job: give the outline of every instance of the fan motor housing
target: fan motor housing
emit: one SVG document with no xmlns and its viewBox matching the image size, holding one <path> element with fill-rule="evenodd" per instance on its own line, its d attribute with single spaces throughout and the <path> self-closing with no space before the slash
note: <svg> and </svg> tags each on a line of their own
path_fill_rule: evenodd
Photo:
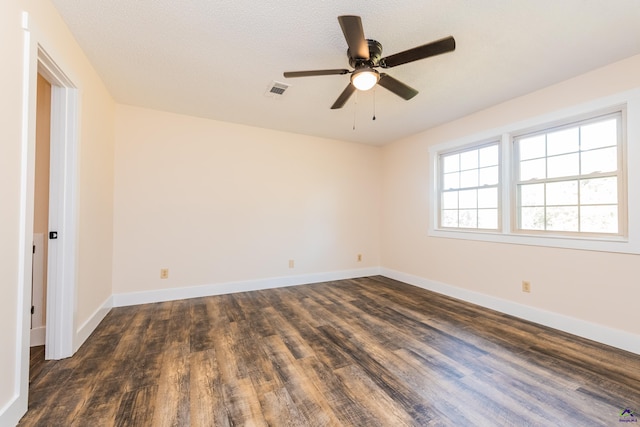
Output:
<svg viewBox="0 0 640 427">
<path fill-rule="evenodd" d="M 354 68 L 359 68 L 367 65 L 371 67 L 377 67 L 382 54 L 382 45 L 377 40 L 367 39 L 368 46 L 369 50 L 369 60 L 363 59 L 353 58 L 349 49 L 347 51 L 347 55 L 349 59 L 349 64 Z"/>
</svg>

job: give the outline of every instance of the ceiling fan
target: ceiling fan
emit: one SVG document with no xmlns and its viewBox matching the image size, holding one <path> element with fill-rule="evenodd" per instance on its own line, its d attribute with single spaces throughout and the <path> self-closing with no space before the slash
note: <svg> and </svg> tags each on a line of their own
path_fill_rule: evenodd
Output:
<svg viewBox="0 0 640 427">
<path fill-rule="evenodd" d="M 350 83 L 332 105 L 331 109 L 342 108 L 356 90 L 367 91 L 377 84 L 406 100 L 410 99 L 417 95 L 418 91 L 385 73 L 379 73 L 375 68 L 389 68 L 434 56 L 455 50 L 455 39 L 451 36 L 382 58 L 382 45 L 377 41 L 365 38 L 361 18 L 353 15 L 345 15 L 337 17 L 348 46 L 347 55 L 353 71 L 346 69 L 333 69 L 284 72 L 284 77 L 289 78 L 315 76 L 351 74 Z"/>
</svg>

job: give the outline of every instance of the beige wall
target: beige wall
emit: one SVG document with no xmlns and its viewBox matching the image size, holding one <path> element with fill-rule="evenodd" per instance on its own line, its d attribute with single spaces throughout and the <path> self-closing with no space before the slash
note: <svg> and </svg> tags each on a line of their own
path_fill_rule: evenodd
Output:
<svg viewBox="0 0 640 427">
<path fill-rule="evenodd" d="M 362 268 L 379 265 L 380 150 L 375 147 L 267 130 L 119 105 L 116 117 L 116 169 L 114 275 L 114 294 L 203 285 Z M 170 268 L 170 279 L 160 280 L 160 268 Z M 295 259 L 295 269 L 288 269 L 288 259 Z M 362 263 L 355 260 L 358 253 L 363 255 Z"/>
<path fill-rule="evenodd" d="M 382 267 L 449 285 L 640 335 L 640 317 L 637 310 L 630 307 L 629 302 L 640 300 L 640 256 L 599 252 L 480 242 L 428 237 L 427 230 L 431 201 L 427 199 L 430 170 L 428 146 L 453 140 L 622 91 L 640 87 L 640 55 L 516 99 L 384 147 L 383 166 Z M 529 280 L 532 285 L 532 294 L 521 293 L 521 280 Z M 639 194 L 631 194 L 630 198 L 638 198 Z"/>
<path fill-rule="evenodd" d="M 77 279 L 77 307 L 76 328 L 80 328 L 112 294 L 113 223 L 114 173 L 115 132 L 115 104 L 102 82 L 92 68 L 88 68 L 84 87 L 81 92 L 81 115 L 78 176 L 78 214 Z"/>
<path fill-rule="evenodd" d="M 2 205 L 0 212 L 0 270 L 2 274 L 2 297 L 0 301 L 0 341 L 4 349 L 0 352 L 0 424 L 6 423 L 26 408 L 25 377 L 19 377 L 23 363 L 28 360 L 28 334 L 22 334 L 23 308 L 26 314 L 27 305 L 19 291 L 31 277 L 20 280 L 21 270 L 26 276 L 31 267 L 30 251 L 31 229 L 34 219 L 33 188 L 35 149 L 35 106 L 36 68 L 31 69 L 28 117 L 31 119 L 27 146 L 28 171 L 22 167 L 23 80 L 23 48 L 22 11 L 28 11 L 32 46 L 40 44 L 73 81 L 79 92 L 78 189 L 78 233 L 77 237 L 78 261 L 76 268 L 77 296 L 76 328 L 83 324 L 111 294 L 113 188 L 114 112 L 115 104 L 100 79 L 49 1 L 3 0 L 0 4 L 0 53 L 2 59 L 0 76 L 3 86 L 0 103 L 0 198 Z M 21 175 L 28 178 L 25 189 L 26 211 L 21 213 Z M 27 230 L 25 236 L 20 236 L 21 231 Z M 21 255 L 27 261 L 20 263 Z"/>
</svg>

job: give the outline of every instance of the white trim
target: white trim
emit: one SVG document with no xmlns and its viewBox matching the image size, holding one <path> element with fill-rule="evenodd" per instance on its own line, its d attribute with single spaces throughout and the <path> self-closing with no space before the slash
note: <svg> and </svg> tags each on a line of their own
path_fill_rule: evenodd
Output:
<svg viewBox="0 0 640 427">
<path fill-rule="evenodd" d="M 13 395 L 9 402 L 0 409 L 0 426 L 16 425 L 27 410 L 28 407 L 30 317 L 32 258 L 33 218 L 34 202 L 35 136 L 35 103 L 31 100 L 36 98 L 32 88 L 37 84 L 32 53 L 32 43 L 34 39 L 31 33 L 29 13 L 23 12 L 21 16 L 21 27 L 23 31 L 23 63 L 22 86 L 22 118 L 21 129 L 19 227 L 18 282 L 16 330 L 15 366 L 13 388 Z"/>
<path fill-rule="evenodd" d="M 41 327 L 32 328 L 30 331 L 30 347 L 45 345 L 46 327 L 44 326 L 39 326 Z"/>
<path fill-rule="evenodd" d="M 380 274 L 386 277 L 406 283 L 441 294 L 478 305 L 526 320 L 546 326 L 640 355 L 640 335 L 635 334 L 549 311 L 529 306 L 435 281 L 405 273 L 385 268 L 381 268 Z"/>
<path fill-rule="evenodd" d="M 129 293 L 113 294 L 113 306 L 118 307 L 160 302 L 242 292 L 269 289 L 330 281 L 358 278 L 380 274 L 380 269 L 376 267 L 368 268 L 302 275 L 277 277 L 272 278 L 233 282 L 229 282 L 181 288 L 173 288 Z"/>
<path fill-rule="evenodd" d="M 16 330 L 16 358 L 14 384 L 14 398 L 0 410 L 0 425 L 16 425 L 28 408 L 31 282 L 35 163 L 35 142 L 37 75 L 39 70 L 52 84 L 52 127 L 51 142 L 52 160 L 51 175 L 56 175 L 60 186 L 59 197 L 49 209 L 58 212 L 58 223 L 54 222 L 63 239 L 50 246 L 49 254 L 56 251 L 55 246 L 59 246 L 58 255 L 60 266 L 53 276 L 48 273 L 48 285 L 46 343 L 45 358 L 57 359 L 72 356 L 75 318 L 75 281 L 77 197 L 76 183 L 78 124 L 78 92 L 71 80 L 44 51 L 39 43 L 45 39 L 33 23 L 28 11 L 21 14 L 21 26 L 23 33 L 22 104 L 19 227 L 18 287 Z M 55 163 L 55 144 L 59 144 L 57 157 L 61 163 Z M 54 255 L 54 262 L 49 258 L 48 269 L 56 266 Z"/>
<path fill-rule="evenodd" d="M 58 240 L 49 240 L 47 284 L 47 323 L 45 355 L 46 359 L 61 359 L 73 355 L 76 306 L 76 276 L 75 265 L 76 257 L 77 195 L 76 182 L 78 131 L 78 91 L 71 80 L 42 47 L 38 45 L 37 50 L 38 71 L 52 84 L 50 163 L 49 230 L 58 232 Z"/>
<path fill-rule="evenodd" d="M 77 329 L 74 341 L 74 347 L 73 352 L 75 353 L 94 331 L 109 312 L 113 306 L 113 296 L 111 296 L 106 299 L 82 325 Z"/>
<path fill-rule="evenodd" d="M 498 232 L 438 229 L 439 203 L 431 203 L 428 225 L 429 236 L 448 238 L 516 244 L 621 253 L 640 254 L 640 224 L 632 220 L 640 217 L 640 199 L 630 196 L 640 191 L 640 171 L 632 165 L 640 164 L 640 87 L 546 114 L 435 145 L 429 147 L 429 199 L 435 200 L 439 197 L 438 186 L 438 161 L 440 153 L 460 148 L 501 136 L 502 140 L 502 211 L 502 230 Z M 626 106 L 626 140 L 622 147 L 626 154 L 626 163 L 625 167 L 626 179 L 627 201 L 628 234 L 626 238 L 615 236 L 591 237 L 545 236 L 511 231 L 511 223 L 516 220 L 512 216 L 513 209 L 504 210 L 511 207 L 509 185 L 503 184 L 511 182 L 511 171 L 505 159 L 511 159 L 510 136 L 528 129 L 554 123 L 621 106 Z"/>
<path fill-rule="evenodd" d="M 27 411 L 26 405 L 23 410 L 22 399 L 23 401 L 22 395 L 14 395 L 12 398 L 4 407 L 0 408 L 0 426 L 16 426 L 20 420 L 24 415 Z"/>
</svg>

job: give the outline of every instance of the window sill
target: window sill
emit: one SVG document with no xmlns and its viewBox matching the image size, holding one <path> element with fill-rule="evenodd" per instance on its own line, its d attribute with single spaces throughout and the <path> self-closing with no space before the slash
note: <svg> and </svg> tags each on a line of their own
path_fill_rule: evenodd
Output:
<svg viewBox="0 0 640 427">
<path fill-rule="evenodd" d="M 522 233 L 509 233 L 485 231 L 430 229 L 428 235 L 432 237 L 491 242 L 533 246 L 538 246 L 569 249 L 634 254 L 640 254 L 640 246 L 631 242 L 627 238 L 614 236 L 598 237 L 548 236 L 534 235 Z"/>
</svg>

